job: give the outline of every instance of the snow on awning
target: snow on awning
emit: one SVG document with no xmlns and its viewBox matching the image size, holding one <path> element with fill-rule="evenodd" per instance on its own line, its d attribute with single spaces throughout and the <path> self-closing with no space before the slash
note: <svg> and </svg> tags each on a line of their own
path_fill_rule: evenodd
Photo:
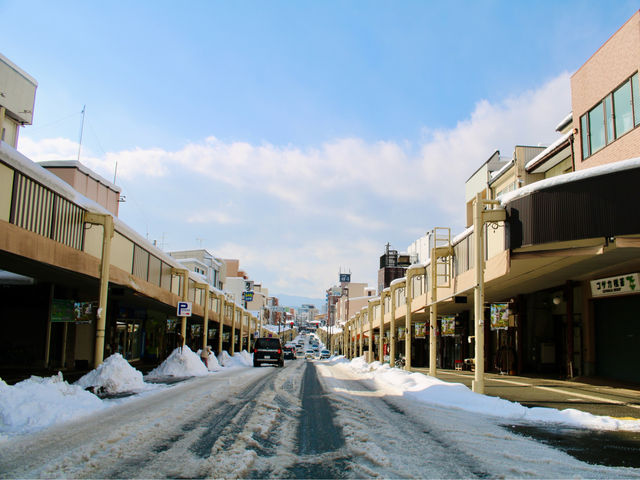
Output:
<svg viewBox="0 0 640 480">
<path fill-rule="evenodd" d="M 548 157 L 554 152 L 565 144 L 570 142 L 570 139 L 574 133 L 571 131 L 560 137 L 545 149 L 532 159 L 525 165 L 525 170 L 530 173 L 535 168 L 542 164 L 544 160 Z M 562 159 L 558 159 L 557 164 Z M 550 168 L 556 164 L 548 166 Z"/>
<path fill-rule="evenodd" d="M 622 171 L 640 168 L 640 157 L 584 169 L 569 173 L 548 178 L 531 184 L 503 195 L 500 199 L 503 206 L 517 199 L 534 192 L 555 186 L 578 181 L 594 177 Z"/>
</svg>

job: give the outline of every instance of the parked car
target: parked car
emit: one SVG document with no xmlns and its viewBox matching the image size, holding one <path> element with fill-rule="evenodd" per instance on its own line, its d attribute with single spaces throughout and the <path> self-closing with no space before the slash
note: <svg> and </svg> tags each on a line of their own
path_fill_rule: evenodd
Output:
<svg viewBox="0 0 640 480">
<path fill-rule="evenodd" d="M 295 359 L 296 357 L 296 347 L 294 346 L 285 346 L 284 349 L 284 359 Z"/>
<path fill-rule="evenodd" d="M 320 359 L 328 359 L 330 358 L 330 354 L 329 350 L 323 349 L 320 353 Z"/>
<path fill-rule="evenodd" d="M 282 367 L 284 366 L 284 351 L 281 345 L 280 339 L 276 337 L 263 337 L 256 339 L 253 352 L 253 363 L 254 367 L 258 367 L 264 364 L 270 364 Z"/>
</svg>

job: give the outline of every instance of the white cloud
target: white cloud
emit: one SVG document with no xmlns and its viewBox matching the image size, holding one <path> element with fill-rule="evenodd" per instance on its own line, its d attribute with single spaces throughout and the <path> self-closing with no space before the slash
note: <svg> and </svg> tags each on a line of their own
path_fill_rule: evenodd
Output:
<svg viewBox="0 0 640 480">
<path fill-rule="evenodd" d="M 285 237 L 275 235 L 255 240 L 255 245 L 243 238 L 225 238 L 224 230 L 217 230 L 207 238 L 222 238 L 215 254 L 238 257 L 248 271 L 261 271 L 267 288 L 316 295 L 334 282 L 339 265 L 350 267 L 356 277 L 375 279 L 378 257 L 387 240 L 402 249 L 413 240 L 410 232 L 420 232 L 415 238 L 437 225 L 461 228 L 464 217 L 464 181 L 497 149 L 510 156 L 515 145 L 549 144 L 557 137 L 553 127 L 570 111 L 569 74 L 563 73 L 540 87 L 494 103 L 480 99 L 468 117 L 449 129 L 430 129 L 419 143 L 381 141 L 369 143 L 359 138 L 341 138 L 310 148 L 300 148 L 294 145 L 279 146 L 267 143 L 256 145 L 245 142 L 225 142 L 212 136 L 176 151 L 138 148 L 97 156 L 84 149 L 81 161 L 107 178 L 111 178 L 117 161 L 118 176 L 135 188 L 141 185 L 153 187 L 156 182 L 177 176 L 194 175 L 210 184 L 216 203 L 228 200 L 215 197 L 222 188 L 234 201 L 251 193 L 254 202 L 266 204 L 261 197 L 281 206 L 276 229 L 284 230 L 299 243 L 295 247 L 270 244 Z M 77 158 L 77 143 L 67 139 L 29 140 L 27 128 L 20 140 L 21 151 L 34 160 Z M 207 228 L 207 224 L 230 225 L 238 222 L 229 208 L 205 208 L 202 212 L 183 215 L 189 223 Z M 286 216 L 294 209 L 320 224 L 312 231 L 298 226 Z M 264 210 L 243 211 L 242 223 L 249 228 L 274 218 L 265 219 Z M 168 201 L 162 187 L 147 189 L 144 201 L 160 204 Z M 193 205 L 176 205 L 181 199 L 171 199 L 173 209 L 191 212 Z M 375 241 L 357 240 L 363 236 L 375 237 Z"/>
<path fill-rule="evenodd" d="M 188 217 L 186 221 L 189 223 L 214 223 L 222 225 L 237 224 L 241 223 L 241 220 L 229 213 L 216 210 L 208 210 L 204 211 L 195 213 Z"/>
</svg>

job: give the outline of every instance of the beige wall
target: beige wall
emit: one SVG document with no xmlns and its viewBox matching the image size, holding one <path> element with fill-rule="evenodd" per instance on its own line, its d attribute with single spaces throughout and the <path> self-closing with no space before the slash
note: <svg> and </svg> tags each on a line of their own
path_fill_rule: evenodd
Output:
<svg viewBox="0 0 640 480">
<path fill-rule="evenodd" d="M 113 190 L 89 175 L 74 167 L 58 167 L 46 166 L 47 169 L 66 182 L 81 194 L 94 201 L 106 209 L 115 216 L 118 216 L 119 202 L 119 193 Z"/>
<path fill-rule="evenodd" d="M 544 174 L 545 178 L 549 178 L 566 173 L 573 171 L 573 166 L 571 157 L 567 157 L 558 164 L 545 172 Z"/>
<path fill-rule="evenodd" d="M 0 139 L 6 143 L 14 148 L 17 148 L 18 137 L 19 131 L 19 124 L 9 117 L 5 116 L 2 122 L 2 128 L 0 131 Z"/>
<path fill-rule="evenodd" d="M 239 264 L 239 260 L 235 259 L 225 259 L 223 260 L 226 266 L 226 277 L 238 277 Z"/>
<path fill-rule="evenodd" d="M 117 232 L 115 232 L 111 246 L 111 265 L 115 266 L 131 274 L 132 270 L 133 254 L 134 244 L 128 239 Z"/>
<path fill-rule="evenodd" d="M 100 259 L 102 255 L 103 229 L 102 225 L 91 224 L 90 228 L 85 228 L 84 252 L 89 254 L 95 257 Z"/>
<path fill-rule="evenodd" d="M 575 166 L 577 170 L 640 156 L 640 128 L 635 128 L 626 134 L 583 161 L 582 156 L 582 150 L 580 118 L 640 68 L 640 12 L 636 12 L 571 78 L 571 87 L 573 118 L 573 128 L 579 132 L 576 136 L 575 149 Z"/>
<path fill-rule="evenodd" d="M 13 185 L 14 173 L 13 169 L 9 168 L 0 162 L 0 220 L 9 221 L 11 205 Z"/>
</svg>

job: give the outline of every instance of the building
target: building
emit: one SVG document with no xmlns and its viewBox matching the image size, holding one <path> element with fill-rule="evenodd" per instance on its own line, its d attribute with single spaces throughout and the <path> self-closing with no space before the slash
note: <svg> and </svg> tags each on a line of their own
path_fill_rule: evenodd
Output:
<svg viewBox="0 0 640 480">
<path fill-rule="evenodd" d="M 119 188 L 78 162 L 47 162 L 43 165 L 34 162 L 17 151 L 19 126 L 31 124 L 37 83 L 4 57 L 0 57 L 0 122 L 3 134 L 0 144 L 0 319 L 15 319 L 3 323 L 3 334 L 0 338 L 0 368 L 4 380 L 18 380 L 34 373 L 76 370 L 85 371 L 102 363 L 105 356 L 118 352 L 131 362 L 159 362 L 182 342 L 195 350 L 209 344 L 217 351 L 239 348 L 243 332 L 257 329 L 257 319 L 241 306 L 229 301 L 224 294 L 204 281 L 205 277 L 190 271 L 118 218 Z M 184 301 L 192 302 L 192 317 L 178 316 L 177 305 Z M 16 377 L 7 378 L 6 371 Z"/>
<path fill-rule="evenodd" d="M 175 258 L 190 271 L 203 276 L 209 285 L 223 291 L 226 277 L 226 265 L 221 259 L 216 257 L 205 249 L 198 249 L 196 250 L 186 250 L 169 252 L 169 255 Z"/>
<path fill-rule="evenodd" d="M 406 269 L 411 265 L 411 256 L 405 253 L 399 254 L 397 250 L 390 249 L 390 244 L 387 244 L 385 248 L 385 252 L 380 258 L 380 267 L 378 273 L 378 294 L 380 294 L 384 289 L 389 287 L 390 283 L 397 278 L 402 278 L 405 274 Z"/>
<path fill-rule="evenodd" d="M 33 121 L 33 116 L 37 86 L 37 81 L 0 53 L 0 140 L 17 150 L 20 126 L 31 125 Z"/>
<path fill-rule="evenodd" d="M 571 78 L 572 112 L 555 126 L 559 136 L 549 147 L 515 146 L 512 158 L 504 158 L 496 150 L 466 181 L 467 229 L 454 237 L 447 229 L 434 228 L 432 237 L 416 243 L 411 253 L 432 249 L 427 264 L 414 263 L 366 306 L 351 311 L 344 331 L 348 354 L 360 355 L 369 348 L 361 339 L 383 338 L 370 358 L 383 358 L 388 350 L 391 363 L 400 354 L 406 354 L 407 365 L 428 365 L 430 369 L 475 367 L 476 372 L 491 371 L 573 377 L 583 375 L 640 383 L 635 352 L 640 330 L 640 216 L 634 212 L 640 175 L 640 87 L 638 80 L 640 48 L 640 12 L 635 13 Z"/>
</svg>

